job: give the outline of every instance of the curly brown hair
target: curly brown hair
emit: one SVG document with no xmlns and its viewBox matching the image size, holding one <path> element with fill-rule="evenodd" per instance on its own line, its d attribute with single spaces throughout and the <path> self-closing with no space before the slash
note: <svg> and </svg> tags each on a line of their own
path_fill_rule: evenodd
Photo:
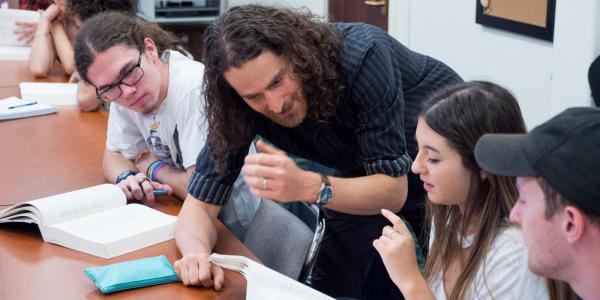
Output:
<svg viewBox="0 0 600 300">
<path fill-rule="evenodd" d="M 109 11 L 116 11 L 133 15 L 135 14 L 135 4 L 133 0 L 68 0 L 66 3 L 65 13 L 70 16 L 77 17 L 82 21 L 84 21 L 100 12 Z"/>
<path fill-rule="evenodd" d="M 177 49 L 181 47 L 179 39 L 169 32 L 162 30 L 158 25 L 141 20 L 138 20 L 134 17 L 116 12 L 104 12 L 96 15 L 85 22 L 80 31 L 76 37 L 74 45 L 75 59 L 75 65 L 78 72 L 81 77 L 85 82 L 90 83 L 87 73 L 89 67 L 93 62 L 97 54 L 105 51 L 111 47 L 117 45 L 123 45 L 138 49 L 145 50 L 144 38 L 151 38 L 157 47 L 159 58 L 165 50 L 172 49 Z"/>
<path fill-rule="evenodd" d="M 343 86 L 338 70 L 342 54 L 343 38 L 340 32 L 331 24 L 318 21 L 315 16 L 306 11 L 255 5 L 233 7 L 211 23 L 205 32 L 204 38 L 203 61 L 206 67 L 205 72 L 204 91 L 206 99 L 205 108 L 209 125 L 209 141 L 218 171 L 222 172 L 226 169 L 229 156 L 247 146 L 254 136 L 254 120 L 260 115 L 249 107 L 224 78 L 224 73 L 231 68 L 239 68 L 266 50 L 282 57 L 290 63 L 294 78 L 300 82 L 308 102 L 308 118 L 325 125 L 334 114 L 341 97 Z"/>
</svg>

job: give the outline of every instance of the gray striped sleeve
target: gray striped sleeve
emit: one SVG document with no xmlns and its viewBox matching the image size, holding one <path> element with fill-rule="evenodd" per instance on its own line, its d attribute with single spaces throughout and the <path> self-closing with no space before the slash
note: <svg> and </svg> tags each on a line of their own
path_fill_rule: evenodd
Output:
<svg viewBox="0 0 600 300">
<path fill-rule="evenodd" d="M 194 170 L 188 184 L 188 190 L 190 194 L 197 199 L 207 203 L 218 205 L 225 205 L 230 197 L 232 190 L 232 184 L 223 184 L 216 182 L 212 180 L 207 176 L 199 173 Z"/>
<path fill-rule="evenodd" d="M 385 174 L 394 177 L 400 177 L 409 173 L 412 161 L 408 154 L 405 154 L 400 157 L 394 160 L 379 160 L 369 163 L 364 164 L 368 175 L 379 174 Z"/>
</svg>

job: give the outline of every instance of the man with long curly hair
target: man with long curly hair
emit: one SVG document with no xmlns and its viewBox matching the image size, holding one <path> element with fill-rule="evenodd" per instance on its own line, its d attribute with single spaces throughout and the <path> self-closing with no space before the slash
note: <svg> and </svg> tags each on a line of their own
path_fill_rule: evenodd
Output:
<svg viewBox="0 0 600 300">
<path fill-rule="evenodd" d="M 241 171 L 251 190 L 256 196 L 282 202 L 301 201 L 318 204 L 326 217 L 326 229 L 312 277 L 312 286 L 332 296 L 363 297 L 372 290 L 385 290 L 387 286 L 393 287 L 371 244 L 387 221 L 379 213 L 382 207 L 401 214 L 419 231 L 422 218 L 423 189 L 417 177 L 407 176 L 417 148 L 414 137 L 417 116 L 421 101 L 437 88 L 462 81 L 457 74 L 441 62 L 409 50 L 380 29 L 364 24 L 336 24 L 321 22 L 308 13 L 278 8 L 250 5 L 231 8 L 210 25 L 205 34 L 204 47 L 206 112 L 209 124 L 209 142 L 197 159 L 196 169 L 188 184 L 189 195 L 180 213 L 176 229 L 176 239 L 183 258 L 174 264 L 185 284 L 222 287 L 222 271 L 210 265 L 207 258 L 216 240 L 215 228 L 212 222 L 228 199 L 233 182 Z M 286 153 L 313 161 L 335 170 L 332 177 L 300 169 Z M 257 143 L 258 154 L 248 154 L 248 147 L 257 134 L 277 146 L 277 149 L 261 141 Z M 377 288 L 365 286 L 379 274 L 384 274 L 387 281 L 376 280 Z"/>
</svg>

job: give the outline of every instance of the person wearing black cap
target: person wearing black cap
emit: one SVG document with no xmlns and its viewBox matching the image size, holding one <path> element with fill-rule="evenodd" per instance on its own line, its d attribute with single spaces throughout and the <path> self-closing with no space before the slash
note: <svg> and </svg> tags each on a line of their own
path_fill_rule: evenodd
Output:
<svg viewBox="0 0 600 300">
<path fill-rule="evenodd" d="M 588 80 L 590 87 L 591 91 L 591 95 L 597 107 L 600 107 L 600 56 L 593 61 L 588 70 Z"/>
<path fill-rule="evenodd" d="M 478 141 L 475 152 L 476 160 L 483 170 L 490 173 L 509 176 L 517 176 L 517 185 L 519 192 L 519 198 L 512 210 L 510 216 L 511 221 L 522 226 L 525 243 L 528 249 L 528 264 L 533 273 L 565 281 L 570 284 L 576 293 L 584 299 L 599 299 L 600 289 L 600 197 L 600 108 L 570 108 L 526 134 L 486 134 Z"/>
</svg>

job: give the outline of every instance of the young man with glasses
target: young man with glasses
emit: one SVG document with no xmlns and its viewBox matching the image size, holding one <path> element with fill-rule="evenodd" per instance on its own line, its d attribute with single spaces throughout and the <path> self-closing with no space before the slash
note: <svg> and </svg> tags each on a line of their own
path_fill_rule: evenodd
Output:
<svg viewBox="0 0 600 300">
<path fill-rule="evenodd" d="M 107 13 L 93 17 L 84 24 L 75 42 L 76 68 L 86 82 L 93 86 L 99 99 L 112 103 L 110 111 L 106 146 L 103 164 L 104 173 L 108 181 L 118 184 L 130 200 L 153 200 L 155 190 L 165 190 L 181 199 L 187 196 L 186 184 L 191 173 L 195 168 L 196 158 L 205 143 L 207 132 L 203 111 L 204 99 L 201 92 L 203 80 L 204 66 L 174 50 L 179 48 L 177 39 L 157 26 L 119 13 Z M 232 194 L 241 201 L 232 201 L 230 208 L 223 211 L 220 219 L 238 238 L 242 237 L 259 203 L 258 199 L 251 195 L 243 179 L 237 179 Z"/>
<path fill-rule="evenodd" d="M 75 42 L 77 70 L 84 80 L 94 87 L 98 100 L 116 104 L 111 106 L 103 165 L 104 173 L 108 181 L 118 184 L 130 200 L 154 200 L 155 190 L 164 190 L 182 199 L 187 195 L 186 185 L 189 174 L 195 165 L 195 158 L 202 148 L 206 134 L 206 128 L 202 118 L 202 103 L 201 90 L 204 68 L 202 64 L 186 57 L 178 51 L 168 50 L 177 48 L 177 38 L 149 23 L 136 22 L 135 18 L 115 13 L 97 15 L 84 24 Z"/>
</svg>

